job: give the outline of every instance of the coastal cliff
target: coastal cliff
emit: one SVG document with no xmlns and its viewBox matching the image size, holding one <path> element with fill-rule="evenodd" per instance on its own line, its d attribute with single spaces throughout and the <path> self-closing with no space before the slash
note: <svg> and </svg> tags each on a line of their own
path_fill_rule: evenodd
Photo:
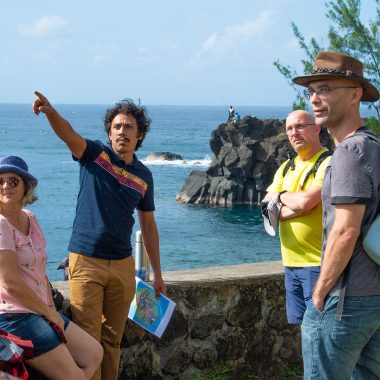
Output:
<svg viewBox="0 0 380 380">
<path fill-rule="evenodd" d="M 261 120 L 251 116 L 247 116 L 235 124 L 220 124 L 218 128 L 211 132 L 210 147 L 214 156 L 210 167 L 205 171 L 193 170 L 186 180 L 176 199 L 181 202 L 197 204 L 231 205 L 236 204 L 256 204 L 262 199 L 266 189 L 270 184 L 276 171 L 282 162 L 295 154 L 284 131 L 284 121 L 273 119 Z M 330 148 L 333 144 L 325 128 L 321 133 L 321 144 Z"/>
</svg>

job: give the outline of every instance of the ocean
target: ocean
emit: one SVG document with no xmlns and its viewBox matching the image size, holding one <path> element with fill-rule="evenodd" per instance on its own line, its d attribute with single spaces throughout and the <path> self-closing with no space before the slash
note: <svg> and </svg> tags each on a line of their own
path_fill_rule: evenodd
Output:
<svg viewBox="0 0 380 380">
<path fill-rule="evenodd" d="M 144 161 L 153 173 L 155 185 L 156 220 L 160 235 L 161 263 L 162 271 L 169 271 L 193 268 L 247 263 L 280 259 L 279 237 L 270 237 L 264 230 L 259 209 L 253 206 L 240 206 L 224 207 L 182 204 L 174 200 L 192 169 L 206 170 L 211 161 L 212 155 L 209 145 L 211 133 L 221 123 L 227 120 L 229 106 L 147 106 L 152 122 L 151 129 L 137 155 L 143 162 L 150 153 L 164 151 L 180 154 L 184 160 L 170 161 Z M 30 172 L 38 178 L 39 182 L 37 189 L 38 201 L 28 207 L 36 214 L 46 236 L 48 257 L 47 268 L 50 280 L 61 280 L 64 274 L 56 268 L 67 255 L 67 247 L 74 217 L 78 187 L 78 164 L 73 161 L 67 148 L 53 133 L 44 115 L 34 116 L 30 104 L 0 104 L 0 155 L 19 155 L 28 163 Z M 108 105 L 71 105 L 63 104 L 54 106 L 82 136 L 92 139 L 106 140 L 102 119 Z M 290 107 L 234 107 L 242 116 L 253 115 L 259 118 L 274 118 L 283 119 L 291 111 Z M 135 233 L 139 228 L 137 214 L 132 243 L 134 247 Z"/>
</svg>

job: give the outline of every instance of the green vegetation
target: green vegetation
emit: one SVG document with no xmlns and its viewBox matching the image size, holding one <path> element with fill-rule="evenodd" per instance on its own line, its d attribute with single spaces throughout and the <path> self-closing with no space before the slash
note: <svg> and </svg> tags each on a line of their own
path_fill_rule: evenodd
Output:
<svg viewBox="0 0 380 380">
<path fill-rule="evenodd" d="M 366 126 L 377 134 L 380 135 L 380 120 L 374 117 L 369 117 L 371 118 L 364 119 L 365 125 Z"/>
<path fill-rule="evenodd" d="M 228 376 L 232 368 L 233 367 L 229 364 L 225 363 L 220 363 L 215 366 L 207 376 L 198 375 L 194 375 L 187 379 L 188 380 L 228 380 L 229 378 Z"/>
<path fill-rule="evenodd" d="M 295 380 L 302 379 L 303 377 L 303 369 L 302 365 L 292 364 L 291 363 L 288 367 L 284 368 L 284 373 L 283 378 L 289 380 Z"/>
<path fill-rule="evenodd" d="M 361 17 L 361 0 L 330 0 L 326 2 L 326 16 L 331 22 L 328 33 L 329 45 L 325 47 L 321 46 L 313 37 L 308 43 L 296 25 L 292 23 L 293 32 L 298 41 L 299 45 L 305 54 L 305 58 L 301 60 L 303 67 L 303 74 L 310 74 L 314 59 L 318 52 L 322 50 L 336 51 L 353 56 L 361 60 L 364 64 L 365 77 L 369 79 L 378 88 L 380 88 L 380 0 L 372 0 L 376 8 L 376 12 L 374 12 L 374 20 L 369 20 L 366 24 Z M 296 92 L 296 99 L 293 105 L 293 109 L 306 109 L 307 104 L 300 89 L 292 83 L 291 78 L 299 75 L 296 70 L 287 65 L 282 65 L 278 59 L 274 64 L 279 71 L 281 73 Z M 374 108 L 378 118 L 371 118 L 380 121 L 380 101 L 373 103 L 368 103 L 368 109 Z M 365 0 L 365 6 L 368 6 L 369 0 Z"/>
<path fill-rule="evenodd" d="M 192 375 L 185 380 L 226 380 L 231 379 L 230 375 L 232 368 L 231 364 L 223 363 L 219 363 L 212 369 L 208 375 Z M 298 380 L 302 379 L 303 375 L 303 369 L 302 364 L 293 363 L 286 367 L 284 367 L 281 379 L 286 380 Z M 247 380 L 273 380 L 273 377 L 269 377 L 253 375 L 249 375 Z"/>
<path fill-rule="evenodd" d="M 283 368 L 283 370 L 282 374 L 280 378 L 276 377 L 275 379 L 272 377 L 264 377 L 260 376 L 252 375 L 247 378 L 250 380 L 280 380 L 278 379 L 287 380 L 302 380 L 303 378 L 303 368 L 302 364 L 299 364 L 293 363 L 288 366 Z"/>
</svg>

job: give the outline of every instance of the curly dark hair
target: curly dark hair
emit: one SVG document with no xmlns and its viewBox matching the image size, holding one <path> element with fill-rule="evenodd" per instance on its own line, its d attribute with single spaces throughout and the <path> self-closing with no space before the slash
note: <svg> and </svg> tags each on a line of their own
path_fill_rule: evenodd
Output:
<svg viewBox="0 0 380 380">
<path fill-rule="evenodd" d="M 112 122 L 115 117 L 120 114 L 129 115 L 127 114 L 134 116 L 137 122 L 139 136 L 142 136 L 142 140 L 138 140 L 135 150 L 138 150 L 150 129 L 151 120 L 147 113 L 147 109 L 143 106 L 136 105 L 131 99 L 124 99 L 117 103 L 116 103 L 114 107 L 107 109 L 104 118 L 104 122 L 105 130 L 108 137 L 110 131 Z"/>
</svg>

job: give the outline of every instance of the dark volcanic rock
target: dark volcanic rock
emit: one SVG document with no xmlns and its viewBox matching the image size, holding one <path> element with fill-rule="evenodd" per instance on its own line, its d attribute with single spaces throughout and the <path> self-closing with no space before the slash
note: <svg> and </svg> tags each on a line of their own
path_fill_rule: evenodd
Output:
<svg viewBox="0 0 380 380">
<path fill-rule="evenodd" d="M 206 171 L 195 170 L 191 172 L 183 187 L 177 196 L 176 200 L 188 203 L 225 205 L 240 204 L 255 204 L 263 197 L 265 190 L 270 184 L 277 169 L 287 159 L 295 155 L 284 131 L 284 122 L 275 119 L 261 120 L 249 116 L 234 124 L 222 124 L 211 133 L 210 147 L 214 155 L 211 165 Z M 330 148 L 332 147 L 332 141 L 324 128 L 321 133 L 322 144 Z"/>
<path fill-rule="evenodd" d="M 171 161 L 176 160 L 183 160 L 182 156 L 178 154 L 169 152 L 155 152 L 153 153 L 152 153 L 145 158 L 146 161 L 163 160 Z"/>
</svg>

